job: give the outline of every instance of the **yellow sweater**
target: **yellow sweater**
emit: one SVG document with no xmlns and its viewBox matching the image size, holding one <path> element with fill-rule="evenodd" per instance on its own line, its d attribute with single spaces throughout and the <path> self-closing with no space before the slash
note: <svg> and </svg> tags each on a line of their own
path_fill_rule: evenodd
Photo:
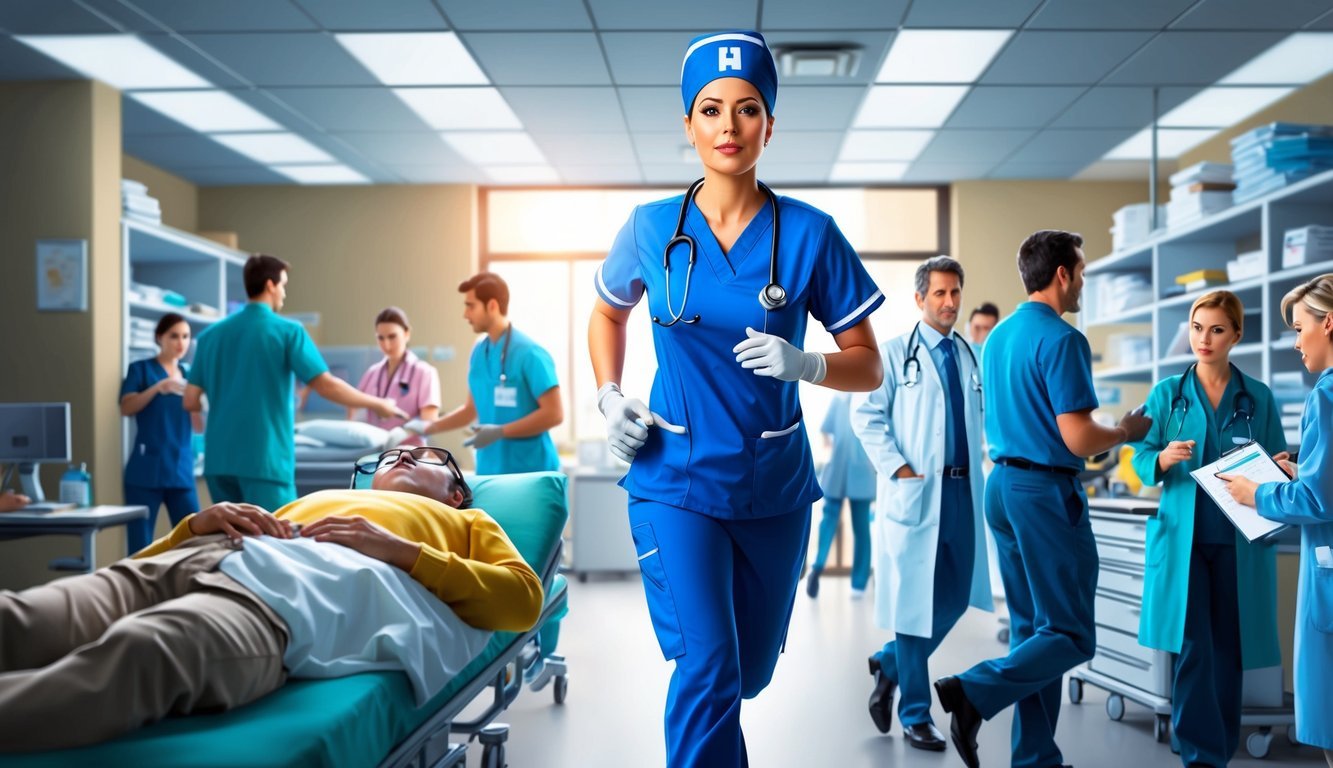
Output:
<svg viewBox="0 0 1333 768">
<path fill-rule="evenodd" d="M 400 537 L 424 545 L 409 574 L 436 595 L 469 625 L 486 630 L 526 631 L 539 619 L 544 597 L 540 579 L 515 548 L 501 527 L 481 509 L 456 509 L 423 496 L 391 491 L 365 490 L 328 490 L 312 493 L 279 509 L 274 516 L 305 526 L 327 517 L 361 516 Z M 194 536 L 188 527 L 193 514 L 177 525 L 170 533 L 134 555 L 139 559 L 161 553 Z"/>
</svg>

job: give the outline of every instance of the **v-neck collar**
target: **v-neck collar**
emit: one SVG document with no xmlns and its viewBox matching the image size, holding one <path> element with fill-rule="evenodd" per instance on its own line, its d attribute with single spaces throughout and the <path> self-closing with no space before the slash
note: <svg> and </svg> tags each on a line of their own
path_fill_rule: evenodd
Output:
<svg viewBox="0 0 1333 768">
<path fill-rule="evenodd" d="M 767 254 L 773 214 L 773 207 L 766 201 L 760 210 L 753 216 L 728 252 L 724 252 L 696 202 L 691 202 L 687 216 L 686 225 L 698 249 L 709 263 L 720 281 L 729 282 L 737 276 L 741 266 L 757 248 Z"/>
</svg>

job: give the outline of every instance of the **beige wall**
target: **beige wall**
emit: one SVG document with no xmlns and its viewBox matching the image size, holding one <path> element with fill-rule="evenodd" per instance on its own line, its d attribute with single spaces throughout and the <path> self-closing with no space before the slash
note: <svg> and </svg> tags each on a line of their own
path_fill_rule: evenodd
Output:
<svg viewBox="0 0 1333 768">
<path fill-rule="evenodd" d="M 242 249 L 270 253 L 292 263 L 285 312 L 319 312 L 321 324 L 312 334 L 320 346 L 374 345 L 373 318 L 387 305 L 403 307 L 413 323 L 412 345 L 453 347 L 453 360 L 434 362 L 439 370 L 445 411 L 465 401 L 467 360 L 475 337 L 461 318 L 462 303 L 456 286 L 473 272 L 477 254 L 475 188 L 470 186 L 295 187 L 257 186 L 199 189 L 198 227 L 207 230 L 237 231 Z M 435 437 L 435 442 L 456 452 L 461 462 L 471 462 L 471 451 L 462 450 L 460 432 Z"/>
<path fill-rule="evenodd" d="M 1179 167 L 1185 168 L 1202 161 L 1231 163 L 1230 139 L 1255 128 L 1276 121 L 1321 124 L 1333 124 L 1333 75 L 1329 75 L 1292 94 L 1268 108 L 1227 129 L 1179 158 Z"/>
<path fill-rule="evenodd" d="M 0 84 L 0 214 L 0 326 L 11 329 L 0 349 L 0 401 L 70 401 L 72 410 L 72 456 L 75 461 L 89 463 L 97 504 L 121 501 L 120 426 L 117 398 L 120 377 L 122 270 L 119 230 L 119 180 L 121 171 L 120 96 L 106 85 L 89 82 L 69 82 Z M 36 307 L 34 241 L 44 238 L 71 238 L 88 240 L 88 312 L 37 312 Z M 78 554 L 77 538 L 49 537 L 0 543 L 0 588 L 16 588 L 47 580 L 53 575 L 44 566 L 52 556 Z M 104 564 L 124 553 L 123 529 L 99 535 L 99 561 Z M 43 469 L 44 488 L 49 496 L 56 496 L 62 465 Z"/>
<path fill-rule="evenodd" d="M 147 186 L 149 195 L 160 201 L 163 224 L 190 232 L 197 232 L 198 188 L 192 183 L 150 164 L 125 154 L 122 159 L 122 174 L 124 178 L 140 182 Z"/>
</svg>

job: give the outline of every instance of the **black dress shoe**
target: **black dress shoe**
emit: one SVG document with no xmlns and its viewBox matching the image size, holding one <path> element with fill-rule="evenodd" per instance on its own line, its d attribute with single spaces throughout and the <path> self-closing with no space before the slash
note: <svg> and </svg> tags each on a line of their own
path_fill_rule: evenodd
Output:
<svg viewBox="0 0 1333 768">
<path fill-rule="evenodd" d="M 812 568 L 807 579 L 806 589 L 807 595 L 811 598 L 817 598 L 819 591 L 819 577 L 822 569 Z"/>
<path fill-rule="evenodd" d="M 904 727 L 904 736 L 908 741 L 909 745 L 914 748 L 931 751 L 945 751 L 946 745 L 943 735 L 932 723 L 926 722 Z"/>
<path fill-rule="evenodd" d="M 950 730 L 951 740 L 960 756 L 969 768 L 979 768 L 976 736 L 984 719 L 966 696 L 960 680 L 952 675 L 938 679 L 934 684 L 939 699 L 945 712 L 952 714 Z"/>
<path fill-rule="evenodd" d="M 869 667 L 870 673 L 875 680 L 875 686 L 868 700 L 868 709 L 873 722 L 880 733 L 886 734 L 891 730 L 894 699 L 896 688 L 896 682 L 884 675 L 877 657 L 872 655 L 869 659 Z"/>
</svg>

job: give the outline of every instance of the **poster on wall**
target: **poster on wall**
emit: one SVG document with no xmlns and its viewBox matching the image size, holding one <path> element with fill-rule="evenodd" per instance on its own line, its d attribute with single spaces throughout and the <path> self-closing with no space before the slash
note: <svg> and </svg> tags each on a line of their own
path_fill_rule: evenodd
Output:
<svg viewBox="0 0 1333 768">
<path fill-rule="evenodd" d="M 88 297 L 87 274 L 87 241 L 80 239 L 44 239 L 36 242 L 37 310 L 42 311 L 87 311 Z"/>
</svg>

